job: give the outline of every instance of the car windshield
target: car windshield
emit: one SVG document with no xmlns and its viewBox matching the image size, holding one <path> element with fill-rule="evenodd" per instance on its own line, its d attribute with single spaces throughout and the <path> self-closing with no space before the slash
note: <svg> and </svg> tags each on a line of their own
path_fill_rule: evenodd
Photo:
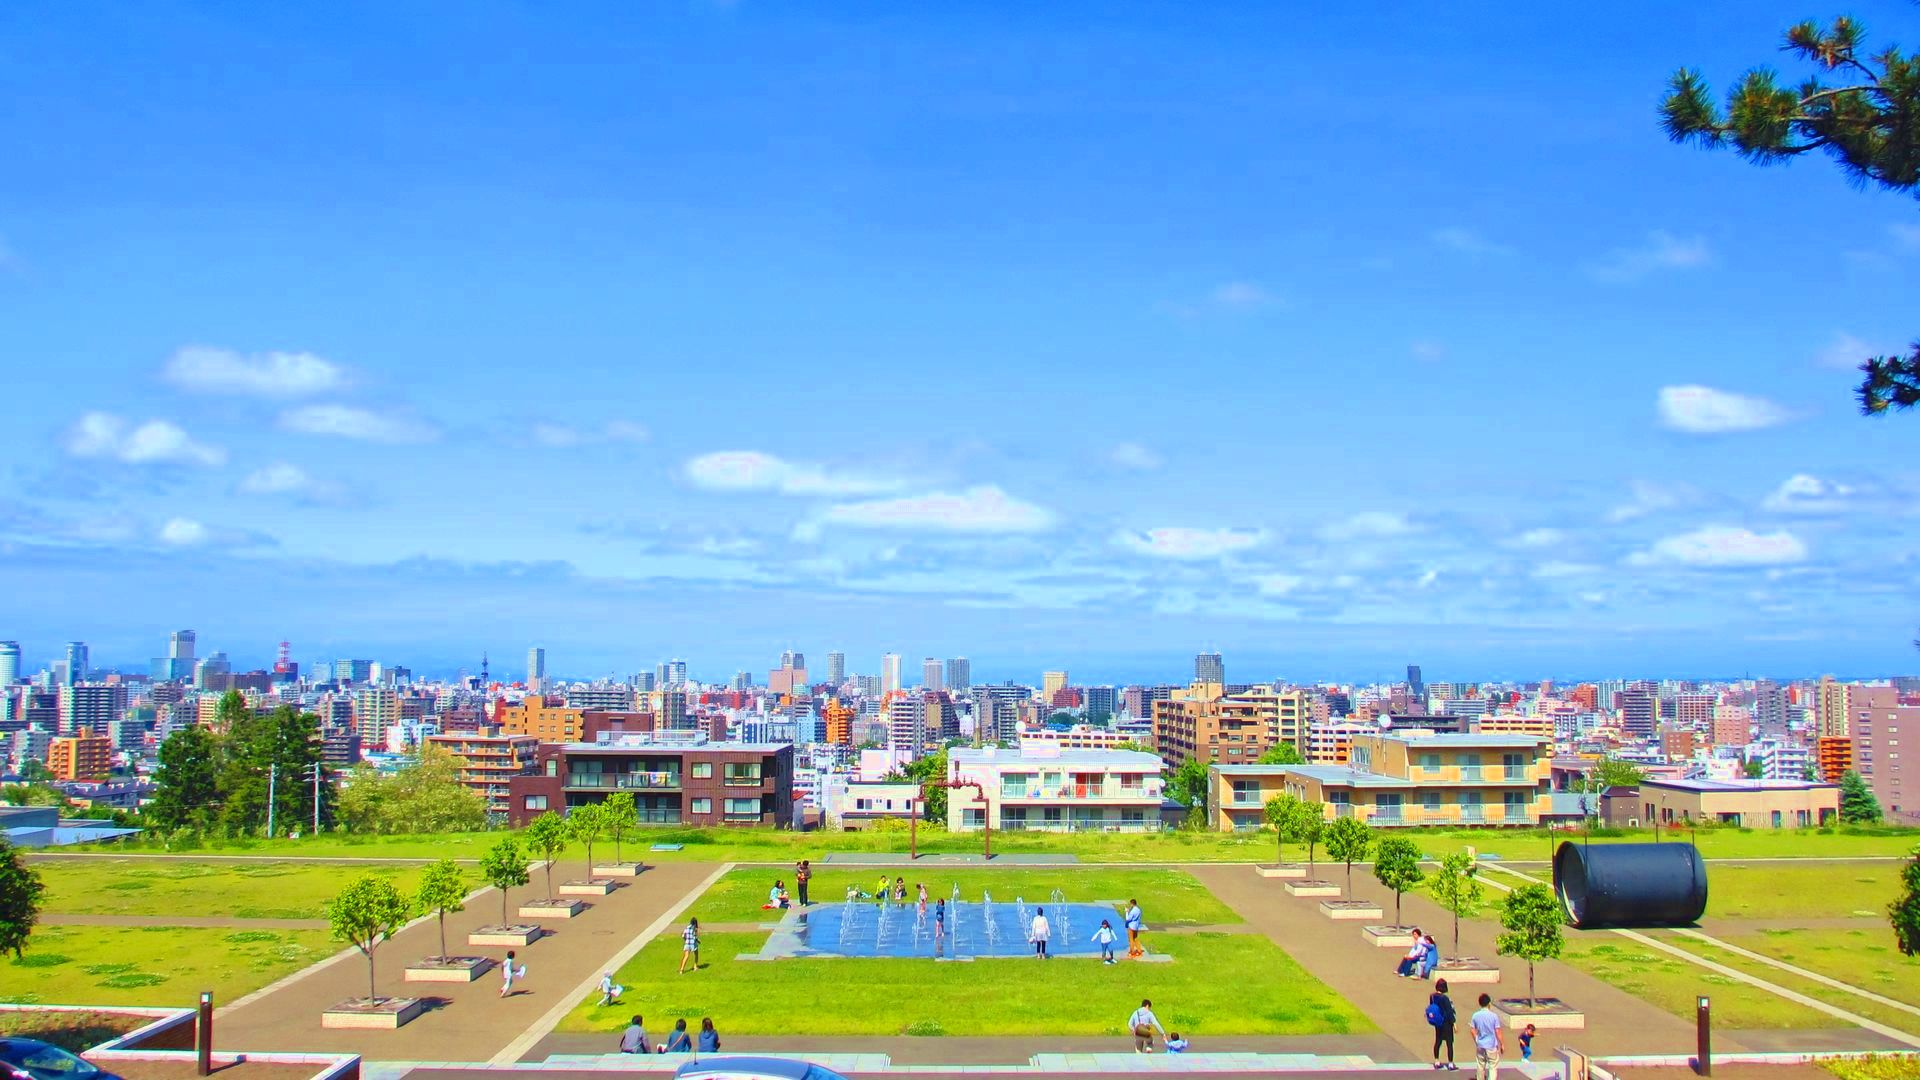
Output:
<svg viewBox="0 0 1920 1080">
<path fill-rule="evenodd" d="M 26 1046 L 12 1042 L 1 1055 L 5 1060 L 39 1080 L 89 1080 L 100 1075 L 99 1069 L 75 1055 L 50 1045 Z"/>
</svg>

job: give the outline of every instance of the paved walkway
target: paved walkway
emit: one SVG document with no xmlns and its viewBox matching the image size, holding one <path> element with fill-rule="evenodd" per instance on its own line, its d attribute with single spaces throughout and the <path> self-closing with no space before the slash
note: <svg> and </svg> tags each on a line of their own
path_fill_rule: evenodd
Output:
<svg viewBox="0 0 1920 1080">
<path fill-rule="evenodd" d="M 276 930 L 327 930 L 331 925 L 324 919 L 211 917 L 167 915 L 163 916 L 112 914 L 52 914 L 41 914 L 38 921 L 42 925 L 96 926 L 105 927 L 160 927 Z"/>
<path fill-rule="evenodd" d="M 723 1035 L 723 1047 L 727 1053 L 751 1054 L 834 1055 L 884 1055 L 895 1064 L 964 1066 L 977 1065 L 1025 1065 L 1037 1054 L 1110 1054 L 1131 1052 L 1131 1038 L 1123 1035 L 1049 1038 L 1026 1036 L 960 1037 L 907 1037 L 901 1036 L 833 1037 L 780 1036 L 736 1037 Z M 1202 1044 L 1209 1053 L 1364 1056 L 1383 1062 L 1405 1059 L 1404 1049 L 1388 1035 L 1253 1036 L 1206 1038 Z M 540 1041 L 524 1060 L 542 1061 L 561 1056 L 603 1054 L 617 1048 L 618 1033 L 555 1033 Z M 654 1032 L 656 1043 L 663 1037 Z"/>
<path fill-rule="evenodd" d="M 397 1031 L 359 1031 L 321 1028 L 321 1013 L 332 1004 L 368 993 L 366 963 L 351 950 L 224 1009 L 216 1026 L 219 1045 L 284 1050 L 353 1052 L 372 1060 L 487 1061 L 530 1031 L 578 1002 L 575 992 L 595 981 L 615 955 L 718 871 L 715 865 L 683 863 L 652 867 L 612 895 L 593 899 L 591 909 L 571 920 L 547 920 L 552 932 L 518 953 L 529 974 L 519 994 L 500 1000 L 497 973 L 472 984 L 405 983 L 404 967 L 410 960 L 440 952 L 435 919 L 420 920 L 377 950 L 378 993 L 383 996 L 417 996 L 430 999 L 429 1011 Z M 454 953 L 502 958 L 506 949 L 464 946 L 470 929 L 500 922 L 499 894 L 491 888 L 468 900 L 466 911 L 447 917 L 448 944 Z M 538 872 L 532 884 L 513 892 L 512 903 L 547 893 Z M 584 866 L 556 865 L 555 881 L 584 876 Z"/>
</svg>

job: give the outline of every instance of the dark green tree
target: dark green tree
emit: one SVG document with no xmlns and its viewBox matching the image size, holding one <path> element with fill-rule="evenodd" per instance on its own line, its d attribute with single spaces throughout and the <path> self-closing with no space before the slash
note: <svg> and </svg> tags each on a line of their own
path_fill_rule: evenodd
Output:
<svg viewBox="0 0 1920 1080">
<path fill-rule="evenodd" d="M 221 825 L 234 834 L 263 831 L 269 820 L 268 805 L 271 800 L 273 824 L 277 832 L 291 831 L 312 820 L 315 793 L 310 766 L 321 764 L 320 821 L 322 829 L 333 823 L 336 797 L 332 779 L 321 760 L 317 717 L 283 705 L 263 717 L 250 713 L 234 720 L 226 734 L 221 779 L 223 805 L 220 817 Z"/>
<path fill-rule="evenodd" d="M 1909 957 L 1920 953 L 1920 845 L 1910 853 L 1909 860 L 1902 869 L 1902 894 L 1889 905 L 1889 914 L 1897 945 L 1901 952 Z"/>
<path fill-rule="evenodd" d="M 213 734 L 201 725 L 193 724 L 174 731 L 161 745 L 158 752 L 158 766 L 154 775 L 155 793 L 144 813 L 153 824 L 162 828 L 203 827 L 218 817 L 221 802 L 218 781 L 218 748 Z"/>
<path fill-rule="evenodd" d="M 1268 749 L 1256 760 L 1259 765 L 1298 765 L 1305 764 L 1305 760 L 1296 746 L 1289 742 L 1279 742 Z"/>
<path fill-rule="evenodd" d="M 1824 28 L 1809 20 L 1786 30 L 1782 50 L 1813 67 L 1817 73 L 1793 86 L 1783 85 L 1779 73 L 1764 65 L 1751 68 L 1728 94 L 1724 111 L 1715 102 L 1699 71 L 1683 67 L 1672 78 L 1660 111 L 1665 132 L 1676 142 L 1731 149 L 1749 161 L 1764 165 L 1782 163 L 1816 151 L 1834 160 L 1852 183 L 1920 194 L 1920 59 L 1890 45 L 1876 53 L 1866 53 L 1864 28 L 1853 18 L 1840 16 Z M 1870 416 L 1920 405 L 1920 341 L 1909 354 L 1863 358 L 1856 395 L 1861 411 Z"/>
<path fill-rule="evenodd" d="M 946 780 L 948 770 L 948 758 L 945 750 L 933 754 L 923 756 L 907 763 L 902 771 L 907 781 L 924 784 L 930 781 Z M 947 788 L 929 787 L 924 789 L 924 800 L 922 808 L 922 817 L 925 822 L 944 824 L 947 819 L 949 803 L 949 792 Z"/>
<path fill-rule="evenodd" d="M 1882 808 L 1868 785 L 1858 773 L 1850 770 L 1844 774 L 1839 785 L 1840 791 L 1839 817 L 1842 822 L 1848 824 L 1878 824 L 1883 818 Z"/>
<path fill-rule="evenodd" d="M 1376 850 L 1373 869 L 1376 878 L 1384 886 L 1393 891 L 1395 899 L 1394 925 L 1401 925 L 1401 902 L 1403 893 L 1418 886 L 1425 877 L 1420 865 L 1421 853 L 1418 845 L 1411 839 L 1396 836 L 1381 839 Z"/>
<path fill-rule="evenodd" d="M 24 862 L 17 848 L 4 838 L 0 838 L 0 952 L 11 952 L 18 960 L 37 922 L 44 885 L 36 871 Z"/>
<path fill-rule="evenodd" d="M 1747 778 L 1758 779 L 1764 777 L 1764 766 L 1758 758 L 1754 758 L 1744 761 L 1743 772 Z"/>
</svg>

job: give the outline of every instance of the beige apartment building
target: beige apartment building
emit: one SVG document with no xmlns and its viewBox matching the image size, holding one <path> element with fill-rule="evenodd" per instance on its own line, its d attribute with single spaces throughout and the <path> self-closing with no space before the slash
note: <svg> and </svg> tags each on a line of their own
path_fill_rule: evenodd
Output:
<svg viewBox="0 0 1920 1080">
<path fill-rule="evenodd" d="M 1715 822 L 1747 828 L 1803 828 L 1827 824 L 1838 815 L 1839 789 L 1835 785 L 1796 780 L 1741 779 L 1724 781 L 1676 778 L 1643 780 L 1638 786 L 1640 813 L 1638 824 L 1683 825 L 1690 822 Z"/>
<path fill-rule="evenodd" d="M 424 743 L 449 751 L 459 764 L 459 782 L 480 796 L 490 817 L 497 815 L 499 820 L 505 820 L 510 811 L 509 781 L 512 777 L 531 774 L 535 768 L 536 752 L 541 741 L 534 735 L 490 731 L 483 733 L 450 733 L 427 736 Z"/>
<path fill-rule="evenodd" d="M 1241 693 L 1228 695 L 1220 683 L 1196 683 L 1186 689 L 1174 691 L 1169 699 L 1154 702 L 1153 729 L 1155 747 L 1169 769 L 1193 759 L 1208 765 L 1253 763 L 1273 745 L 1285 741 L 1306 756 L 1309 748 L 1308 735 L 1311 723 L 1311 697 L 1307 692 L 1259 685 Z"/>
</svg>

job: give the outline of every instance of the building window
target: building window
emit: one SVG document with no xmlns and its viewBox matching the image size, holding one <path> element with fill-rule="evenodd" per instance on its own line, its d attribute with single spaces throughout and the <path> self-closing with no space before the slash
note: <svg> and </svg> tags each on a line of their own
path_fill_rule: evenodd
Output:
<svg viewBox="0 0 1920 1080">
<path fill-rule="evenodd" d="M 727 817 L 749 817 L 758 818 L 761 812 L 760 801 L 755 799 L 728 798 L 725 802 L 725 812 Z"/>
<path fill-rule="evenodd" d="M 712 764 L 709 762 L 694 762 L 691 767 L 693 779 L 712 779 Z"/>
<path fill-rule="evenodd" d="M 546 811 L 548 807 L 548 797 L 544 795 L 529 795 L 524 798 L 524 809 L 528 811 Z"/>
<path fill-rule="evenodd" d="M 693 815 L 708 815 L 712 813 L 711 799 L 707 797 L 694 797 L 691 802 Z"/>
</svg>

